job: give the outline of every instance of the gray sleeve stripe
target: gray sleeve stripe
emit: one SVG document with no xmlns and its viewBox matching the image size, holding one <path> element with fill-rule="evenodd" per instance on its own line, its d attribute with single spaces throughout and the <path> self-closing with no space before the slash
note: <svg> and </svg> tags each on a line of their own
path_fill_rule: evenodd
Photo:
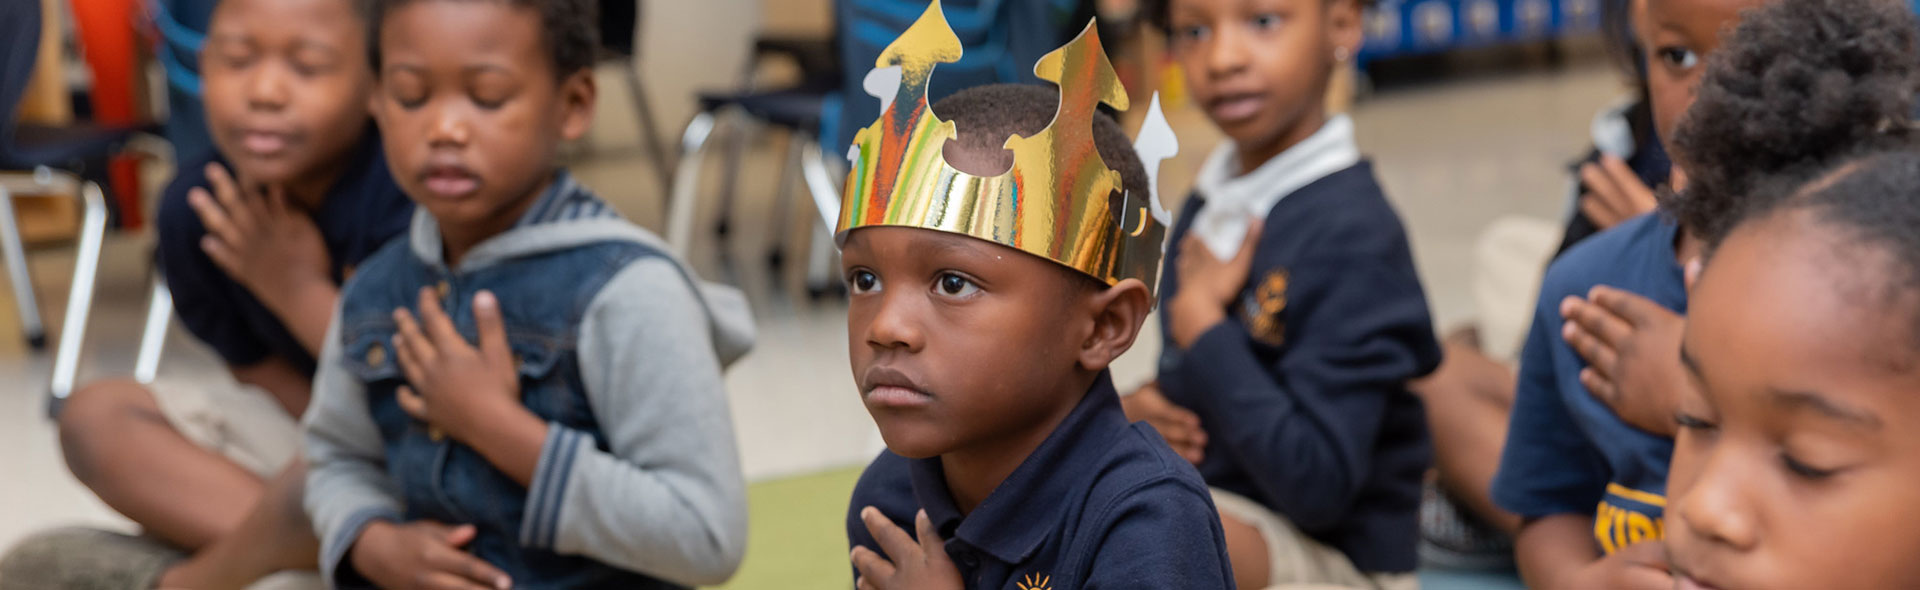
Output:
<svg viewBox="0 0 1920 590">
<path fill-rule="evenodd" d="M 521 544 L 534 548 L 549 549 L 554 545 L 561 506 L 571 474 L 572 466 L 584 434 L 556 423 L 549 423 L 550 432 L 527 501 L 526 519 L 522 526 Z"/>
<path fill-rule="evenodd" d="M 568 429 L 558 424 L 550 422 L 548 435 L 537 464 L 535 476 L 529 491 L 524 519 L 521 527 L 520 544 L 530 547 L 540 547 L 541 532 L 546 526 L 548 515 L 544 508 L 553 486 L 554 473 L 560 460 L 561 450 L 566 446 Z"/>
<path fill-rule="evenodd" d="M 548 507 L 541 539 L 541 547 L 552 548 L 555 544 L 566 493 L 570 483 L 575 460 L 579 449 L 587 441 L 584 433 L 568 429 L 566 443 L 561 450 L 561 458 L 556 467 L 555 478 L 555 486 L 550 489 L 551 495 L 544 502 Z"/>
</svg>

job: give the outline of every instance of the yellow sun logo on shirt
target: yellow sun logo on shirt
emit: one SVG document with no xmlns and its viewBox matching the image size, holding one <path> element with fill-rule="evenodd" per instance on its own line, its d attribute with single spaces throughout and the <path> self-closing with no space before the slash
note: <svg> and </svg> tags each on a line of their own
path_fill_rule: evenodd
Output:
<svg viewBox="0 0 1920 590">
<path fill-rule="evenodd" d="M 1045 576 L 1041 574 L 1028 574 L 1017 586 L 1018 590 L 1051 590 L 1050 581 L 1050 576 Z"/>
</svg>

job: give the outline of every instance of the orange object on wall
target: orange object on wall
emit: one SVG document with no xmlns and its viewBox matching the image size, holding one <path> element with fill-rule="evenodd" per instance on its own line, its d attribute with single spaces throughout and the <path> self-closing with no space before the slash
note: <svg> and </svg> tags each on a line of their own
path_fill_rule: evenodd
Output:
<svg viewBox="0 0 1920 590">
<path fill-rule="evenodd" d="M 138 0 L 71 0 L 72 10 L 84 58 L 92 73 L 93 84 L 91 98 L 95 120 L 103 125 L 130 126 L 140 124 L 139 82 L 141 78 L 139 40 L 134 26 Z M 129 229 L 142 225 L 138 173 L 138 157 L 118 154 L 111 159 L 108 172 L 110 183 L 117 198 L 122 226 Z"/>
</svg>

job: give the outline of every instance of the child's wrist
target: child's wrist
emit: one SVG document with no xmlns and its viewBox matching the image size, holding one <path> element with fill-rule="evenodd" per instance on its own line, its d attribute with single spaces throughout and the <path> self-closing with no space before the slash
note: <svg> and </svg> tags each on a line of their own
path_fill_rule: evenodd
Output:
<svg viewBox="0 0 1920 590">
<path fill-rule="evenodd" d="M 361 576 L 375 581 L 384 571 L 384 565 L 381 559 L 385 552 L 385 547 L 390 536 L 398 528 L 395 523 L 381 518 L 369 522 L 362 528 L 354 543 L 349 549 L 345 559 Z"/>
<path fill-rule="evenodd" d="M 1175 342 L 1181 349 L 1190 349 L 1201 336 L 1225 319 L 1225 313 L 1223 309 L 1203 299 L 1176 295 L 1171 311 L 1172 319 L 1171 325 Z"/>
</svg>

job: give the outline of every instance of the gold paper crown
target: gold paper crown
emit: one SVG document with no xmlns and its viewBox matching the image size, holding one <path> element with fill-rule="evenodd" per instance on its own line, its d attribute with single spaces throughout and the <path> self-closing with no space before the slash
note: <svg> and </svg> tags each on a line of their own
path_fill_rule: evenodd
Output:
<svg viewBox="0 0 1920 590">
<path fill-rule="evenodd" d="M 1106 165 L 1095 146 L 1092 128 L 1100 101 L 1125 111 L 1130 102 L 1091 22 L 1073 41 L 1039 59 L 1034 74 L 1059 85 L 1061 97 L 1055 117 L 1048 127 L 1030 137 L 1011 136 L 1003 145 L 1015 155 L 1010 171 L 990 178 L 971 175 L 951 167 L 942 156 L 945 142 L 955 136 L 954 126 L 929 110 L 927 85 L 935 64 L 959 61 L 962 44 L 948 25 L 938 0 L 933 1 L 921 17 L 881 53 L 867 86 L 884 104 L 880 118 L 856 134 L 836 237 L 842 240 L 853 229 L 871 226 L 904 226 L 957 233 L 1005 245 L 1054 261 L 1110 284 L 1132 277 L 1155 289 L 1165 236 L 1166 214 L 1152 194 L 1113 193 L 1123 188 L 1120 174 Z M 1156 142 L 1147 166 L 1150 186 L 1160 157 L 1171 156 L 1172 134 L 1159 114 L 1157 95 L 1141 142 Z M 892 82 L 889 73 L 898 74 L 897 86 L 891 98 L 872 86 Z"/>
</svg>

